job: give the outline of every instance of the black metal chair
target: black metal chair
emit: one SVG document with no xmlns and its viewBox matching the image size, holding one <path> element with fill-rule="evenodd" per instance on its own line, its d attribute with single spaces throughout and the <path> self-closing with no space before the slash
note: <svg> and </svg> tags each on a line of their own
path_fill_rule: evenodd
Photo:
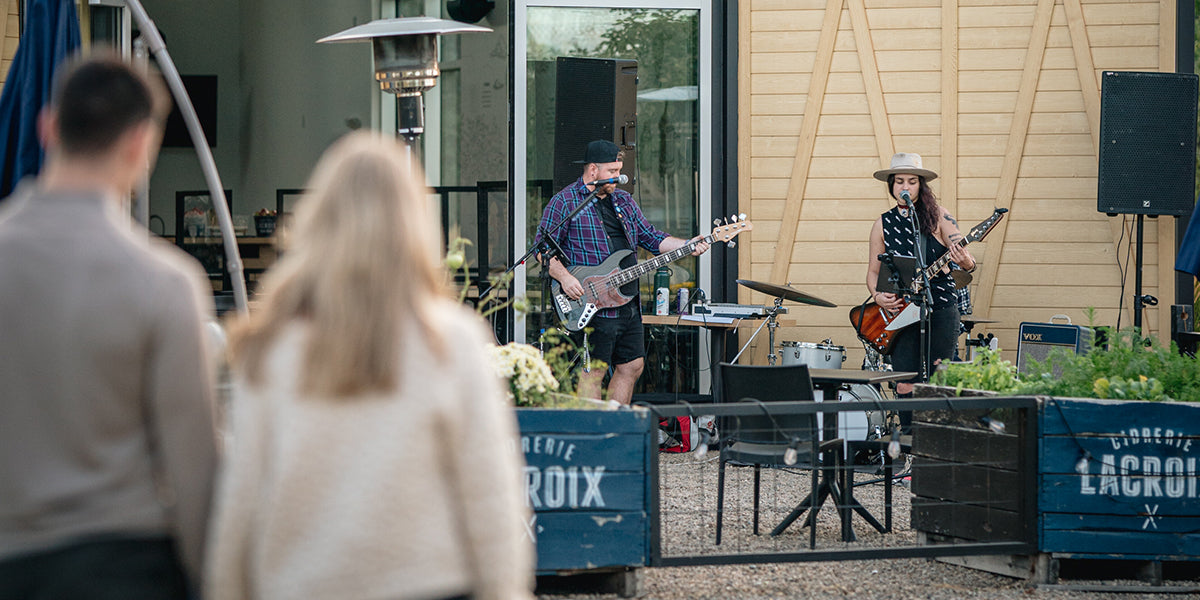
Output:
<svg viewBox="0 0 1200 600">
<path fill-rule="evenodd" d="M 759 534 L 759 504 L 761 467 L 811 470 L 809 495 L 797 506 L 810 512 L 805 524 L 810 525 L 810 548 L 815 548 L 816 515 L 827 494 L 841 495 L 836 479 L 843 462 L 843 439 L 821 441 L 817 414 L 770 414 L 769 404 L 775 402 L 814 401 L 812 382 L 807 365 L 765 366 L 752 366 L 721 363 L 719 367 L 720 402 L 757 402 L 763 410 L 759 415 L 726 418 L 720 429 L 724 437 L 720 450 L 719 466 L 716 532 L 716 544 L 720 545 L 723 521 L 725 465 L 754 466 L 753 528 L 755 534 Z M 822 464 L 821 454 L 829 458 Z"/>
</svg>

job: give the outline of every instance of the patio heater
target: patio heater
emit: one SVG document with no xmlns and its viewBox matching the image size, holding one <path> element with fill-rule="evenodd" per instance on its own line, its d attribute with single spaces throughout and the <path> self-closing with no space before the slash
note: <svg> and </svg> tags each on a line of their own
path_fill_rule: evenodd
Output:
<svg viewBox="0 0 1200 600">
<path fill-rule="evenodd" d="M 424 130 L 423 92 L 433 88 L 440 73 L 438 65 L 437 36 L 443 34 L 493 31 L 485 27 L 430 17 L 407 17 L 376 20 L 320 39 L 318 43 L 371 41 L 374 54 L 375 76 L 382 91 L 397 95 L 397 133 L 407 140 L 410 153 Z"/>
</svg>

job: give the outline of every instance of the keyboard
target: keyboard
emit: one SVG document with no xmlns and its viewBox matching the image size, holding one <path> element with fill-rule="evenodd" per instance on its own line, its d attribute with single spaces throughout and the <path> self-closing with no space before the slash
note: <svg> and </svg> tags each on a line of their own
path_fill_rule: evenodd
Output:
<svg viewBox="0 0 1200 600">
<path fill-rule="evenodd" d="M 757 305 L 726 303 L 707 303 L 705 304 L 697 304 L 692 307 L 692 314 L 699 315 L 707 315 L 737 319 L 752 318 L 766 318 L 773 307 L 762 305 Z M 788 307 L 780 307 L 777 314 L 787 314 Z"/>
</svg>

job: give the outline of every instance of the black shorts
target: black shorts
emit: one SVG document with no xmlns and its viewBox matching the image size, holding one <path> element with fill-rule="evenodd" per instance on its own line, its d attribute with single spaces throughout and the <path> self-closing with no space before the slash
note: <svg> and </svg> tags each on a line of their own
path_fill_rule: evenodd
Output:
<svg viewBox="0 0 1200 600">
<path fill-rule="evenodd" d="M 589 326 L 592 330 L 587 337 L 592 359 L 603 361 L 610 366 L 624 364 L 645 356 L 644 334 L 639 303 L 634 300 L 617 309 L 618 315 L 614 317 L 603 317 L 597 316 L 590 321 Z M 577 343 L 582 343 L 582 334 L 576 334 L 575 339 Z"/>
</svg>

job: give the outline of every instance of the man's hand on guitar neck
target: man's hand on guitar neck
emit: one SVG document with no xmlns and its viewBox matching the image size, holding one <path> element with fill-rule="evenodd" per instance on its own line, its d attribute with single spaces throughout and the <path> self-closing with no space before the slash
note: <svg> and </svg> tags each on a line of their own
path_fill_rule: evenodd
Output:
<svg viewBox="0 0 1200 600">
<path fill-rule="evenodd" d="M 576 300 L 582 297 L 584 290 L 579 280 L 556 258 L 552 258 L 549 263 L 549 272 L 552 277 L 559 282 L 563 292 L 572 300 Z"/>
<path fill-rule="evenodd" d="M 699 235 L 689 240 L 685 240 L 673 236 L 669 236 L 660 243 L 659 250 L 660 253 L 670 252 L 677 249 L 690 242 L 696 242 L 691 255 L 698 256 L 709 250 L 710 244 L 704 241 L 704 235 Z"/>
</svg>

